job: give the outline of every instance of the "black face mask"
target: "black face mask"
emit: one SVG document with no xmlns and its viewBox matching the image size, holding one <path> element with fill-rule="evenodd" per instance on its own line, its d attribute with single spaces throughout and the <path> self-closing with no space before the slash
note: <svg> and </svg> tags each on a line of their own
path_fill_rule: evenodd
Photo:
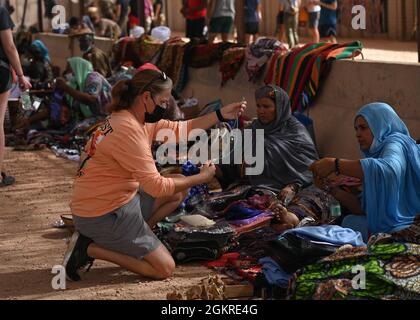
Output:
<svg viewBox="0 0 420 320">
<path fill-rule="evenodd" d="M 163 117 L 166 110 L 166 109 L 162 107 L 162 106 L 155 103 L 155 108 L 152 114 L 146 111 L 145 116 L 145 122 L 148 123 L 155 123 L 161 120 Z M 154 103 L 154 100 L 153 101 Z"/>
</svg>

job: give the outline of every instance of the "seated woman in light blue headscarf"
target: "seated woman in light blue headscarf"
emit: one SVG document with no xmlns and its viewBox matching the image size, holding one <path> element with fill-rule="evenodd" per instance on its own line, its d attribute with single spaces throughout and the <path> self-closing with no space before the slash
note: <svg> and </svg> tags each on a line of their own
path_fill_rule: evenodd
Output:
<svg viewBox="0 0 420 320">
<path fill-rule="evenodd" d="M 334 172 L 361 179 L 363 183 L 363 189 L 360 199 L 341 190 L 334 190 L 334 196 L 345 207 L 354 214 L 344 218 L 342 225 L 360 231 L 366 240 L 369 234 L 398 232 L 410 226 L 420 212 L 420 146 L 412 139 L 406 126 L 393 109 L 385 103 L 373 103 L 365 106 L 357 113 L 354 124 L 358 141 L 365 158 L 360 160 L 349 160 L 329 158 L 325 158 L 316 162 L 310 167 L 318 184 L 323 185 L 320 181 Z"/>
</svg>

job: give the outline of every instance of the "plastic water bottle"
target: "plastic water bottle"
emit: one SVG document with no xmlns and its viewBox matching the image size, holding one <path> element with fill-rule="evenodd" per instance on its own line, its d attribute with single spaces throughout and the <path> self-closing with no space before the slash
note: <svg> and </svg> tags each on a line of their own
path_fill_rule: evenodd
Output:
<svg viewBox="0 0 420 320">
<path fill-rule="evenodd" d="M 330 214 L 332 218 L 337 218 L 341 216 L 341 207 L 339 202 L 334 198 L 331 204 L 330 205 Z"/>
<path fill-rule="evenodd" d="M 29 92 L 29 90 L 25 90 L 27 91 L 22 92 L 20 98 L 21 98 L 22 108 L 26 111 L 31 111 L 32 109 L 32 105 L 31 98 Z"/>
</svg>

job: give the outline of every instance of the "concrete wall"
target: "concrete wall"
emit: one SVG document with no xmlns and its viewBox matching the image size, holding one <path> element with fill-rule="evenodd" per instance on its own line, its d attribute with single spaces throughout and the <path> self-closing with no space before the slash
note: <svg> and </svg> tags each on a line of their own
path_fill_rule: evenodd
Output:
<svg viewBox="0 0 420 320">
<path fill-rule="evenodd" d="M 405 64 L 383 63 L 368 61 L 346 61 L 335 61 L 331 72 L 324 83 L 319 96 L 309 111 L 310 118 L 314 119 L 317 142 L 321 154 L 346 158 L 355 158 L 359 157 L 357 142 L 354 136 L 353 121 L 354 116 L 360 107 L 370 102 L 381 101 L 386 102 L 393 106 L 410 129 L 413 138 L 420 139 L 420 65 L 414 64 Z M 217 64 L 209 68 L 201 69 L 190 69 L 190 81 L 184 92 L 185 96 L 193 95 L 199 99 L 201 106 L 220 97 L 225 104 L 241 100 L 244 96 L 248 102 L 247 116 L 255 117 L 255 107 L 254 92 L 262 83 L 261 81 L 255 84 L 248 82 L 245 70 L 242 68 L 234 81 L 229 81 L 224 88 L 220 87 L 221 76 Z"/>
</svg>

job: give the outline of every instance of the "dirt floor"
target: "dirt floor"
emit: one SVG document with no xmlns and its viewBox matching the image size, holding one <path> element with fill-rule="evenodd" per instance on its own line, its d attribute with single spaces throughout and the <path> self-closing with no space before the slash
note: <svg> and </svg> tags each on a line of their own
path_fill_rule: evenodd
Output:
<svg viewBox="0 0 420 320">
<path fill-rule="evenodd" d="M 174 276 L 170 279 L 162 281 L 150 281 L 106 262 L 97 261 L 89 272 L 82 275 L 83 281 L 73 283 L 67 281 L 67 290 L 56 291 L 52 289 L 51 281 L 54 276 L 51 272 L 53 266 L 61 264 L 66 246 L 65 240 L 69 237 L 69 232 L 64 229 L 56 229 L 51 226 L 63 213 L 70 213 L 68 204 L 71 194 L 72 183 L 77 163 L 56 157 L 50 150 L 27 152 L 13 152 L 9 149 L 6 155 L 5 167 L 10 174 L 16 177 L 17 181 L 16 185 L 0 190 L 0 299 L 166 299 L 166 294 L 176 289 L 185 290 L 213 271 L 198 264 L 193 264 L 177 267 Z"/>
</svg>

